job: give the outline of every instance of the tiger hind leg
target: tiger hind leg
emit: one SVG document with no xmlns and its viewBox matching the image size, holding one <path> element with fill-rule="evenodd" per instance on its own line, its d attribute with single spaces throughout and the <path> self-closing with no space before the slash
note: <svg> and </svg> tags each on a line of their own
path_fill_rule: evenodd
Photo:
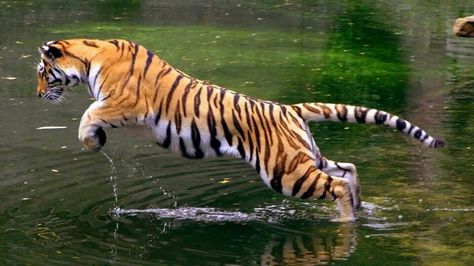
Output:
<svg viewBox="0 0 474 266">
<path fill-rule="evenodd" d="M 333 219 L 333 221 L 342 222 L 350 222 L 355 221 L 355 215 L 354 200 L 353 195 L 351 191 L 351 187 L 349 179 L 338 177 L 333 176 L 328 179 L 332 181 L 329 184 L 330 188 L 328 190 L 331 195 L 325 194 L 325 198 L 331 198 L 336 201 L 337 208 L 340 214 L 340 217 L 336 219 Z"/>
<path fill-rule="evenodd" d="M 322 158 L 319 164 L 319 168 L 328 175 L 333 176 L 344 178 L 348 180 L 353 198 L 354 202 L 353 203 L 355 208 L 359 208 L 361 204 L 360 194 L 360 184 L 355 165 L 351 163 L 346 163 L 338 162 L 326 159 L 327 158 Z"/>
<path fill-rule="evenodd" d="M 353 196 L 350 183 L 348 179 L 334 176 L 330 176 L 313 165 L 312 165 L 305 171 L 300 170 L 283 176 L 281 180 L 287 184 L 286 187 L 292 186 L 292 190 L 286 189 L 282 191 L 285 195 L 297 197 L 302 199 L 306 199 L 310 198 L 332 200 L 336 202 L 340 217 L 334 221 L 349 222 L 355 220 L 355 212 Z M 269 182 L 273 184 L 278 182 Z M 279 187 L 273 186 L 274 189 Z"/>
</svg>

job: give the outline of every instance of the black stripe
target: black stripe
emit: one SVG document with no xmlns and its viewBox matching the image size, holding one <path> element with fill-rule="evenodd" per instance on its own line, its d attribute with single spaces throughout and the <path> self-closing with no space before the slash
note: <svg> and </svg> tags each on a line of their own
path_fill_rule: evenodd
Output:
<svg viewBox="0 0 474 266">
<path fill-rule="evenodd" d="M 90 47 L 99 48 L 99 46 L 93 41 L 83 40 L 83 44 Z"/>
<path fill-rule="evenodd" d="M 49 74 L 53 76 L 55 80 L 58 80 L 58 78 L 57 78 L 55 73 L 54 73 L 53 69 L 49 69 L 48 72 Z"/>
<path fill-rule="evenodd" d="M 137 45 L 136 43 L 134 52 L 132 52 L 132 55 L 130 67 L 126 77 L 122 84 L 122 91 L 128 83 L 131 77 L 133 76 L 134 72 L 135 64 L 138 52 L 139 47 L 138 43 Z M 131 44 L 130 42 L 130 47 L 133 46 L 132 42 Z"/>
<path fill-rule="evenodd" d="M 242 158 L 245 159 L 246 157 L 245 149 L 243 145 L 242 139 L 241 138 L 237 138 L 238 142 L 237 148 Z"/>
<path fill-rule="evenodd" d="M 121 51 L 120 58 L 122 58 L 125 51 L 125 42 L 122 42 L 121 45 L 121 49 L 120 47 Z"/>
<path fill-rule="evenodd" d="M 101 99 L 100 100 L 100 101 L 104 101 L 112 96 L 113 92 L 109 92 L 109 94 Z"/>
<path fill-rule="evenodd" d="M 250 131 L 247 131 L 247 142 L 249 146 L 250 155 L 249 157 L 249 161 L 252 161 L 253 157 L 254 144 L 251 138 Z"/>
<path fill-rule="evenodd" d="M 366 123 L 366 117 L 368 110 L 366 108 L 360 107 L 356 107 L 355 110 L 355 117 L 357 122 L 360 123 Z"/>
<path fill-rule="evenodd" d="M 162 99 L 159 105 L 159 109 L 157 114 L 155 118 L 155 125 L 158 125 L 158 123 L 161 117 L 162 111 L 162 105 L 163 99 Z"/>
<path fill-rule="evenodd" d="M 146 120 L 148 116 L 149 110 L 149 105 L 148 100 L 145 96 L 145 109 L 144 120 Z"/>
<path fill-rule="evenodd" d="M 259 153 L 258 149 L 257 149 L 255 157 L 256 159 L 255 167 L 258 174 L 259 173 L 260 175 L 260 169 L 261 171 L 259 156 L 258 151 Z"/>
<path fill-rule="evenodd" d="M 186 108 L 187 104 L 187 97 L 190 91 L 193 80 L 191 79 L 187 86 L 186 86 L 182 97 L 182 101 L 183 115 L 186 116 L 187 110 Z"/>
<path fill-rule="evenodd" d="M 97 91 L 97 96 L 98 98 L 100 94 L 103 87 L 109 76 L 110 72 L 106 75 L 106 76 L 99 88 L 98 93 Z M 104 99 L 103 97 L 102 102 Z M 109 95 L 110 97 L 110 94 Z"/>
<path fill-rule="evenodd" d="M 135 44 L 134 48 L 134 52 L 132 54 L 132 62 L 130 68 L 131 73 L 133 74 L 134 68 L 134 67 L 138 53 L 138 52 L 140 45 L 136 44 Z M 134 46 L 132 45 L 134 44 L 130 43 L 130 47 Z"/>
<path fill-rule="evenodd" d="M 423 142 L 430 136 L 425 132 L 425 134 L 423 138 L 419 140 L 421 140 Z"/>
<path fill-rule="evenodd" d="M 247 101 L 244 106 L 246 116 L 246 120 L 249 131 L 253 131 L 252 125 L 251 123 L 250 116 L 248 108 L 248 106 Z"/>
<path fill-rule="evenodd" d="M 201 138 L 199 129 L 198 128 L 196 124 L 194 119 L 193 118 L 191 125 L 191 136 L 193 144 L 195 151 L 194 157 L 197 158 L 202 158 L 204 157 L 204 153 L 200 147 Z"/>
<path fill-rule="evenodd" d="M 197 93 L 194 98 L 194 108 L 195 116 L 198 117 L 199 117 L 200 113 L 200 107 L 201 101 L 200 97 L 202 89 L 202 87 L 200 87 Z M 210 109 L 210 106 L 209 107 Z"/>
<path fill-rule="evenodd" d="M 64 51 L 65 55 L 69 57 L 71 57 L 80 61 L 85 65 L 87 65 L 87 60 L 81 58 L 65 50 Z"/>
<path fill-rule="evenodd" d="M 91 66 L 91 62 L 90 61 L 86 61 L 85 66 L 86 77 L 89 78 L 90 70 Z"/>
<path fill-rule="evenodd" d="M 108 42 L 114 45 L 117 49 L 117 52 L 120 48 L 118 44 L 119 42 L 116 40 L 109 40 Z"/>
<path fill-rule="evenodd" d="M 399 131 L 403 131 L 406 127 L 406 121 L 402 119 L 397 119 L 396 124 L 396 126 Z"/>
<path fill-rule="evenodd" d="M 316 189 L 318 179 L 317 177 L 309 187 L 307 191 L 303 193 L 301 197 L 299 198 L 303 199 L 307 199 L 313 196 L 314 193 Z"/>
<path fill-rule="evenodd" d="M 382 124 L 386 121 L 387 117 L 387 113 L 385 113 L 381 111 L 377 110 L 377 111 L 374 116 L 375 123 L 378 124 Z"/>
<path fill-rule="evenodd" d="M 307 179 L 308 179 L 310 175 L 314 170 L 313 166 L 312 168 L 311 166 L 310 169 L 309 167 L 303 176 L 302 176 L 294 183 L 292 192 L 292 196 L 296 196 L 299 192 L 300 191 L 302 186 Z"/>
<path fill-rule="evenodd" d="M 140 75 L 137 82 L 136 92 L 136 96 L 135 103 L 134 101 L 133 107 L 136 107 L 138 105 L 140 98 L 140 93 L 141 81 L 142 77 Z"/>
<path fill-rule="evenodd" d="M 330 183 L 332 182 L 332 178 L 329 176 L 328 175 L 328 180 L 324 185 L 324 189 L 323 194 L 317 199 L 325 199 L 326 195 L 326 191 L 327 193 L 330 189 Z"/>
<path fill-rule="evenodd" d="M 242 138 L 245 142 L 245 134 L 235 114 L 235 112 L 236 111 L 232 110 L 233 124 L 234 126 L 242 137 Z"/>
<path fill-rule="evenodd" d="M 168 95 L 166 103 L 166 113 L 168 113 L 170 107 L 170 103 L 173 95 L 176 89 L 179 84 L 179 83 L 182 78 L 182 76 L 180 75 L 178 75 L 175 80 L 171 87 L 169 92 Z"/>
<path fill-rule="evenodd" d="M 269 146 L 271 142 L 269 141 L 268 132 L 267 127 L 266 129 L 265 124 L 266 124 L 264 118 L 261 114 L 259 110 L 258 106 L 257 106 L 254 111 L 255 111 L 259 119 L 262 129 L 265 141 L 265 146 Z M 270 136 L 271 138 L 271 133 Z M 257 130 L 258 132 L 258 129 Z"/>
<path fill-rule="evenodd" d="M 211 98 L 213 91 L 212 87 L 211 86 L 207 86 L 207 100 L 210 104 L 211 100 Z"/>
<path fill-rule="evenodd" d="M 414 133 L 414 137 L 417 139 L 419 139 L 421 137 L 422 131 L 423 130 L 419 129 Z"/>
<path fill-rule="evenodd" d="M 172 69 L 173 68 L 169 67 L 167 69 L 163 68 L 157 75 L 155 79 L 154 86 L 155 87 L 156 87 L 159 80 L 161 78 L 167 75 Z"/>
<path fill-rule="evenodd" d="M 251 119 L 252 119 L 253 126 L 254 124 L 255 132 L 254 130 L 256 140 L 257 144 L 256 142 L 256 147 L 257 151 L 259 151 L 261 147 L 260 138 L 260 131 L 257 125 L 257 122 L 256 122 L 254 117 L 252 115 Z"/>
<path fill-rule="evenodd" d="M 233 104 L 235 109 L 238 113 L 240 118 L 241 118 L 241 109 L 239 104 L 238 104 L 240 97 L 238 93 L 235 93 L 234 96 L 233 101 L 234 99 Z"/>
<path fill-rule="evenodd" d="M 150 64 L 151 65 L 154 55 L 150 50 L 147 50 L 147 60 L 146 60 L 144 72 L 143 77 L 145 77 L 149 68 Z"/>
<path fill-rule="evenodd" d="M 93 92 L 91 87 L 88 83 L 87 85 L 88 89 L 88 92 L 91 97 L 95 97 L 93 94 Z"/>
<path fill-rule="evenodd" d="M 285 106 L 283 105 L 281 105 L 281 110 L 284 116 L 286 116 L 287 111 Z"/>
<path fill-rule="evenodd" d="M 210 144 L 218 156 L 221 156 L 222 154 L 220 150 L 221 142 L 217 139 L 217 135 L 216 124 L 213 112 L 210 105 L 209 106 L 208 116 L 207 118 L 208 126 L 210 134 Z"/>
<path fill-rule="evenodd" d="M 318 197 L 319 200 L 324 199 L 325 199 L 326 195 L 327 187 L 327 183 L 324 184 L 324 188 L 323 192 L 320 197 Z"/>
<path fill-rule="evenodd" d="M 183 157 L 190 158 L 192 158 L 192 156 L 190 156 L 187 152 L 186 147 L 184 143 L 184 141 L 180 136 L 179 141 L 180 149 Z"/>
<path fill-rule="evenodd" d="M 276 164 L 273 170 L 272 180 L 270 182 L 271 187 L 277 192 L 282 193 L 282 184 L 281 180 L 283 176 L 283 166 L 280 165 L 280 164 Z"/>
<path fill-rule="evenodd" d="M 302 177 L 301 177 L 294 183 L 292 192 L 292 196 L 295 196 L 300 191 L 301 187 L 306 180 L 307 178 L 308 177 L 304 176 Z"/>
<path fill-rule="evenodd" d="M 225 95 L 226 92 L 223 88 L 220 93 L 220 103 L 219 101 L 220 107 L 221 122 L 223 129 L 225 138 L 229 145 L 230 146 L 232 146 L 232 142 L 233 138 L 232 134 L 230 132 L 228 127 L 224 116 L 225 110 L 223 102 Z"/>
<path fill-rule="evenodd" d="M 166 131 L 166 135 L 165 139 L 161 145 L 162 147 L 167 148 L 170 146 L 171 142 L 171 137 L 172 139 L 171 132 L 171 121 L 169 121 L 168 124 Z"/>
<path fill-rule="evenodd" d="M 336 110 L 338 119 L 343 122 L 346 121 L 347 121 L 347 113 L 348 111 L 346 106 L 344 105 L 336 105 Z M 338 110 L 341 109 L 343 110 Z"/>
<path fill-rule="evenodd" d="M 278 126 L 275 119 L 274 114 L 274 104 L 270 104 L 269 107 L 269 113 L 272 124 L 275 129 L 278 127 Z"/>
<path fill-rule="evenodd" d="M 179 103 L 178 103 L 176 112 L 175 113 L 175 125 L 177 134 L 180 134 L 181 130 L 181 126 L 182 122 L 180 108 Z"/>
<path fill-rule="evenodd" d="M 268 131 L 268 135 L 270 140 L 270 144 L 273 145 L 273 134 L 272 134 L 270 125 L 266 116 L 265 115 L 265 106 L 270 105 L 272 104 L 270 103 L 259 102 L 262 109 L 263 121 L 264 122 L 266 126 L 266 131 L 265 129 L 266 134 Z"/>
<path fill-rule="evenodd" d="M 319 113 L 319 109 L 318 111 L 317 109 L 312 107 L 306 103 L 303 104 L 303 105 L 307 110 L 315 113 Z M 300 107 L 296 106 L 292 106 L 292 107 L 297 114 L 301 117 L 302 116 L 302 112 Z"/>
</svg>

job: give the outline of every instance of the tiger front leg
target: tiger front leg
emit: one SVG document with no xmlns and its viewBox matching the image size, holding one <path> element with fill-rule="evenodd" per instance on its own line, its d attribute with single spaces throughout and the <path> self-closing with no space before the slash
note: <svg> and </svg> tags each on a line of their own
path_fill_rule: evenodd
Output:
<svg viewBox="0 0 474 266">
<path fill-rule="evenodd" d="M 78 137 L 84 147 L 89 150 L 98 151 L 105 145 L 107 137 L 104 128 L 115 127 L 123 124 L 120 120 L 123 116 L 118 114 L 117 110 L 111 107 L 106 106 L 103 102 L 94 102 L 85 112 L 82 116 L 78 132 Z"/>
</svg>

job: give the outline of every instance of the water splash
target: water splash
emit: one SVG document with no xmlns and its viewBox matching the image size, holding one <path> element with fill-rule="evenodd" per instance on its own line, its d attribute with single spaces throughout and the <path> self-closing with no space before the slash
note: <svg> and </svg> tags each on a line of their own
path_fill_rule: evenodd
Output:
<svg viewBox="0 0 474 266">
<path fill-rule="evenodd" d="M 116 180 L 117 178 L 117 170 L 113 159 L 107 154 L 103 151 L 101 149 L 100 153 L 109 161 L 111 172 L 110 178 L 110 182 L 112 183 L 113 194 L 114 198 L 114 208 L 118 208 L 118 192 Z M 115 222 L 115 226 L 112 235 L 114 240 L 110 247 L 110 259 L 113 261 L 118 261 L 118 247 L 116 243 L 118 239 L 119 222 Z"/>
<path fill-rule="evenodd" d="M 161 219 L 188 220 L 202 222 L 235 222 L 237 223 L 255 221 L 269 223 L 278 223 L 287 220 L 308 220 L 327 219 L 331 217 L 327 213 L 334 214 L 335 209 L 331 209 L 321 205 L 311 205 L 301 202 L 296 203 L 286 199 L 278 204 L 273 204 L 255 208 L 249 212 L 245 212 L 238 210 L 223 210 L 215 208 L 201 207 L 158 208 L 136 209 L 119 208 L 117 207 L 110 211 L 111 215 L 117 218 L 124 216 L 150 215 L 156 218 Z"/>
<path fill-rule="evenodd" d="M 432 208 L 430 209 L 426 209 L 426 211 L 440 211 L 457 212 L 474 212 L 474 208 Z"/>
<path fill-rule="evenodd" d="M 111 184 L 112 182 L 113 194 L 115 201 L 114 207 L 117 207 L 118 201 L 118 192 L 116 180 L 117 178 L 117 172 L 113 159 L 103 151 L 100 151 L 101 154 L 109 161 L 110 165 L 111 172 L 110 179 Z"/>
<path fill-rule="evenodd" d="M 139 214 L 146 214 L 155 216 L 161 219 L 191 220 L 206 222 L 242 222 L 259 220 L 255 214 L 249 214 L 237 211 L 223 211 L 213 208 L 187 207 L 175 208 L 177 209 L 161 208 L 137 209 L 129 209 L 115 208 L 111 210 L 112 214 L 119 217 L 125 215 L 135 216 Z"/>
</svg>

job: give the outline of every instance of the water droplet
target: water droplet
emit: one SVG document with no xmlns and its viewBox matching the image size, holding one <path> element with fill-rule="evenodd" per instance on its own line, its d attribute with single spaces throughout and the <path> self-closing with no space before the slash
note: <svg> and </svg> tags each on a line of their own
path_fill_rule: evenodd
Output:
<svg viewBox="0 0 474 266">
<path fill-rule="evenodd" d="M 231 181 L 231 179 L 229 178 L 225 178 L 222 180 L 218 181 L 218 183 L 223 184 L 230 183 Z"/>
</svg>

